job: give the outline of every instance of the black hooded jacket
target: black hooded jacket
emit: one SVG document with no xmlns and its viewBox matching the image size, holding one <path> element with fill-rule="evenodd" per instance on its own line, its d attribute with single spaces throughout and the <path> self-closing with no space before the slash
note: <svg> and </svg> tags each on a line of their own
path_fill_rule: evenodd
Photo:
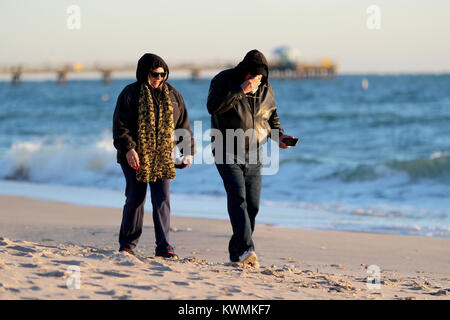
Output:
<svg viewBox="0 0 450 320">
<path fill-rule="evenodd" d="M 162 67 L 167 72 L 166 81 L 169 74 L 169 68 L 163 59 L 156 55 L 147 53 L 142 56 L 138 62 L 136 74 L 137 81 L 125 87 L 118 97 L 113 117 L 113 142 L 114 146 L 117 150 L 117 163 L 127 163 L 126 154 L 130 149 L 136 149 L 138 132 L 138 105 L 140 92 L 140 88 L 142 83 L 148 84 L 148 75 L 150 71 Z M 191 147 L 190 154 L 194 155 L 194 141 L 192 132 L 190 128 L 187 110 L 183 99 L 180 93 L 168 83 L 169 94 L 173 107 L 173 116 L 175 129 L 182 128 L 188 130 L 190 136 L 180 137 L 178 142 L 184 139 L 191 139 Z M 160 93 L 149 86 L 151 93 L 157 101 Z"/>
<path fill-rule="evenodd" d="M 269 75 L 268 63 L 263 54 L 257 50 L 252 50 L 246 54 L 243 60 L 234 68 L 225 70 L 216 75 L 211 81 L 207 103 L 207 107 L 208 111 L 211 115 L 211 128 L 219 129 L 223 134 L 225 146 L 226 129 L 242 129 L 245 131 L 248 129 L 254 129 L 257 134 L 257 141 L 260 146 L 270 135 L 272 129 L 278 129 L 280 137 L 283 133 L 277 112 L 277 108 L 275 103 L 273 90 L 268 81 Z M 263 78 L 259 87 L 255 94 L 245 94 L 240 85 L 244 82 L 244 78 L 247 73 L 254 74 L 263 74 Z"/>
</svg>

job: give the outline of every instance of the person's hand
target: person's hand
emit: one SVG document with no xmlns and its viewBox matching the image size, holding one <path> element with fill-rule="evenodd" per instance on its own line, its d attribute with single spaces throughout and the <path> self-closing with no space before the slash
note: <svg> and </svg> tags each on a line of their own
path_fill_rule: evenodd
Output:
<svg viewBox="0 0 450 320">
<path fill-rule="evenodd" d="M 287 146 L 284 142 L 283 144 L 283 139 L 286 138 L 295 138 L 292 136 L 287 135 L 283 135 L 279 137 L 279 141 L 278 142 L 279 148 L 283 149 L 287 149 L 291 148 L 291 146 Z"/>
<path fill-rule="evenodd" d="M 262 77 L 262 75 L 257 75 L 256 77 L 248 79 L 241 84 L 241 87 L 244 92 L 244 93 L 248 93 L 257 88 L 258 88 L 261 83 Z"/>
<path fill-rule="evenodd" d="M 179 168 L 182 169 L 183 169 L 191 166 L 193 162 L 193 156 L 191 155 L 185 155 L 182 160 L 181 162 L 182 166 L 182 167 Z"/>
<path fill-rule="evenodd" d="M 128 164 L 134 169 L 137 170 L 139 169 L 140 163 L 139 157 L 137 153 L 134 149 L 132 149 L 127 152 L 126 156 Z"/>
</svg>

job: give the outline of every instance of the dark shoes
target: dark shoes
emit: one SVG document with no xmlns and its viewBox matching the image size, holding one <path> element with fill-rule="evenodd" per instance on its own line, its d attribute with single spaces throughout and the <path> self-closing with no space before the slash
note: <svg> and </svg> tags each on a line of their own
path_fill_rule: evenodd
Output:
<svg viewBox="0 0 450 320">
<path fill-rule="evenodd" d="M 134 251 L 130 248 L 124 247 L 120 247 L 119 252 L 125 252 L 129 254 L 134 256 L 135 255 Z"/>
<path fill-rule="evenodd" d="M 169 251 L 165 253 L 156 253 L 155 256 L 160 257 L 168 258 L 171 259 L 178 260 L 179 258 L 173 251 Z"/>
</svg>

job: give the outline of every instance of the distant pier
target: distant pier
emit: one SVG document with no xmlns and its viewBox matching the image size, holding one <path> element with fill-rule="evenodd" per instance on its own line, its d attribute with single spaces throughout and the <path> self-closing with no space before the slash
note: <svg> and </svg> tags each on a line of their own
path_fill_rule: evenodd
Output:
<svg viewBox="0 0 450 320">
<path fill-rule="evenodd" d="M 333 78 L 337 76 L 337 65 L 331 62 L 327 59 L 323 59 L 321 63 L 316 64 L 298 63 L 291 63 L 279 64 L 275 63 L 270 65 L 270 74 L 271 78 L 282 79 L 299 79 L 322 78 Z"/>
<path fill-rule="evenodd" d="M 58 84 L 65 84 L 68 80 L 68 73 L 100 73 L 102 81 L 106 84 L 112 83 L 113 77 L 113 73 L 122 72 L 135 72 L 136 68 L 136 64 L 102 66 L 98 65 L 93 65 L 85 67 L 79 62 L 72 65 L 67 64 L 55 67 L 46 66 L 38 67 L 21 65 L 9 66 L 0 65 L 0 74 L 10 74 L 12 85 L 20 85 L 23 74 L 47 74 L 52 73 L 56 75 L 55 79 Z M 276 79 L 299 79 L 322 78 L 332 78 L 336 77 L 337 66 L 325 59 L 319 64 L 294 63 L 288 64 L 271 63 L 269 67 L 270 71 L 270 77 Z M 234 67 L 237 64 L 231 63 L 196 64 L 186 63 L 171 66 L 169 70 L 184 71 L 188 71 L 192 80 L 199 80 L 202 72 L 214 70 L 221 70 Z"/>
</svg>

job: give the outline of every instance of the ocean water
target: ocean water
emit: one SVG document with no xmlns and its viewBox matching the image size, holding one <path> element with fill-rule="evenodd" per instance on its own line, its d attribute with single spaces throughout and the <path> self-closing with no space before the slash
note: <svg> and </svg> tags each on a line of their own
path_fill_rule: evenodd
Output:
<svg viewBox="0 0 450 320">
<path fill-rule="evenodd" d="M 281 123 L 286 133 L 301 138 L 298 147 L 281 151 L 278 174 L 263 176 L 262 209 L 256 221 L 291 227 L 418 235 L 450 238 L 450 75 L 406 75 L 392 76 L 370 75 L 364 76 L 338 76 L 330 80 L 275 80 L 270 82 L 274 88 Z M 43 198 L 70 200 L 76 198 L 78 203 L 92 204 L 92 199 L 101 198 L 99 205 L 116 206 L 123 201 L 124 179 L 119 166 L 116 162 L 111 131 L 112 117 L 118 93 L 134 79 L 120 79 L 107 86 L 98 80 L 73 80 L 62 86 L 52 81 L 26 81 L 19 86 L 13 86 L 8 82 L 0 82 L 0 194 L 23 194 Z M 224 188 L 214 165 L 203 163 L 177 173 L 177 178 L 171 183 L 171 193 L 187 207 L 178 209 L 196 216 L 227 219 Z M 182 93 L 188 108 L 191 125 L 201 120 L 202 132 L 210 127 L 210 117 L 205 108 L 210 79 L 195 81 L 176 79 L 168 81 Z M 196 136 L 196 143 L 206 147 L 210 144 L 208 139 L 203 140 L 201 134 Z M 364 90 L 361 83 L 365 77 L 368 81 L 368 88 Z"/>
</svg>

